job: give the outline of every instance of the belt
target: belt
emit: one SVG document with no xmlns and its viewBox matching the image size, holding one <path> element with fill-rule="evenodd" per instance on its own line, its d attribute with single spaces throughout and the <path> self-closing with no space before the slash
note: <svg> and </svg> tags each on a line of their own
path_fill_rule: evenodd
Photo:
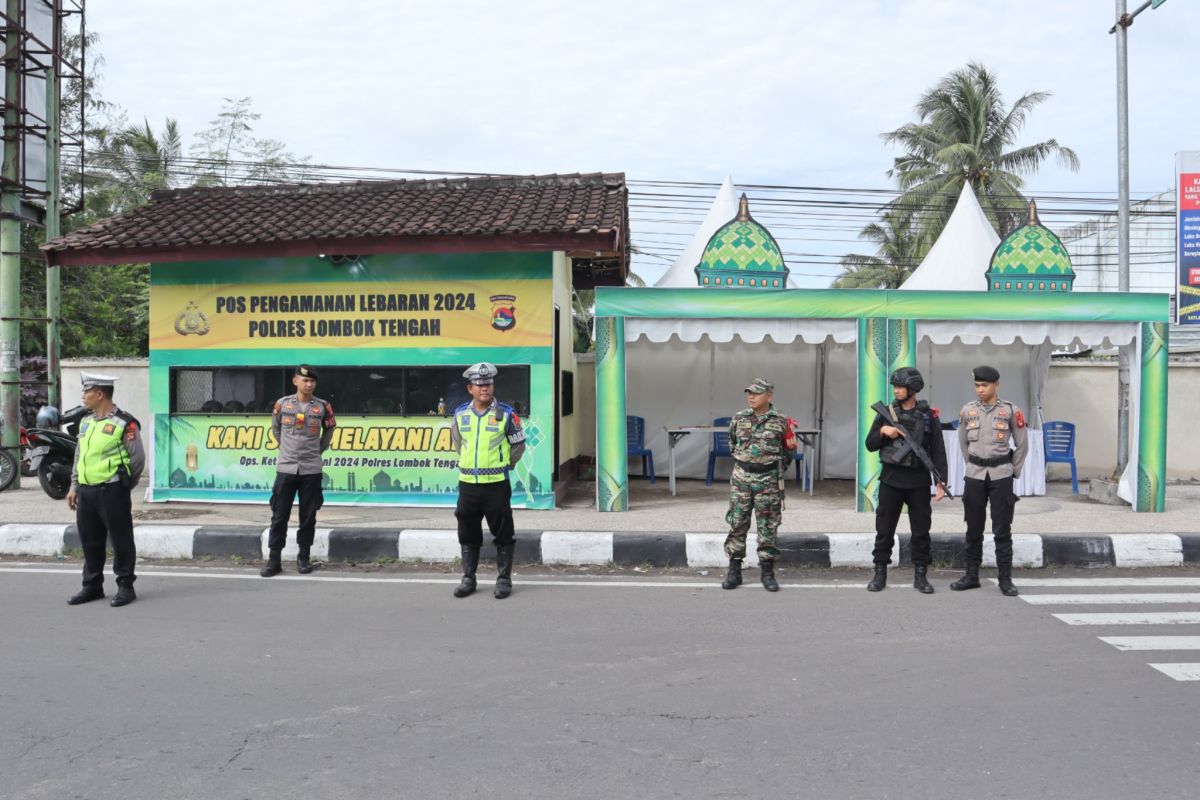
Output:
<svg viewBox="0 0 1200 800">
<path fill-rule="evenodd" d="M 1011 463 L 1013 460 L 1013 453 L 1010 449 L 1004 456 L 999 456 L 987 459 L 978 457 L 974 455 L 968 455 L 968 461 L 974 465 L 984 467 L 993 467 Z"/>
<path fill-rule="evenodd" d="M 766 464 L 759 464 L 746 462 L 735 460 L 735 464 L 746 472 L 757 474 L 765 473 L 774 471 L 778 469 L 778 463 Z"/>
<path fill-rule="evenodd" d="M 472 468 L 460 467 L 460 473 L 468 475 L 478 476 L 491 475 L 503 475 L 508 469 L 503 467 L 489 468 Z"/>
</svg>

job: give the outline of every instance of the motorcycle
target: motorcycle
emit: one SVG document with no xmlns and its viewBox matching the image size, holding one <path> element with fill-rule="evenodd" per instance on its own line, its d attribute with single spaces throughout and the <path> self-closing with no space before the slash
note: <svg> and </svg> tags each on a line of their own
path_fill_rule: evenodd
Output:
<svg viewBox="0 0 1200 800">
<path fill-rule="evenodd" d="M 47 495 L 54 499 L 62 499 L 68 495 L 76 448 L 79 422 L 89 413 L 86 407 L 78 406 L 67 411 L 60 416 L 58 410 L 51 406 L 45 406 L 37 414 L 37 427 L 28 430 L 27 435 L 31 449 L 30 465 L 37 473 L 40 484 Z"/>
<path fill-rule="evenodd" d="M 15 483 L 18 472 L 26 477 L 30 477 L 36 473 L 29 472 L 28 455 L 28 442 L 25 428 L 21 426 L 18 449 L 19 458 L 14 456 L 9 450 L 0 448 L 0 492 L 8 489 Z"/>
</svg>

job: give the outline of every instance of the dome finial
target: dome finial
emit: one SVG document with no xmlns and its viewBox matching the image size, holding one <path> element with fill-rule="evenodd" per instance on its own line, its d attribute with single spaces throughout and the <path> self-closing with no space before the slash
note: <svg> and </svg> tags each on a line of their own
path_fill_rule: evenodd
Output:
<svg viewBox="0 0 1200 800">
<path fill-rule="evenodd" d="M 738 214 L 736 218 L 739 221 L 745 222 L 750 220 L 750 216 L 748 206 L 748 200 L 747 196 L 744 192 L 740 197 Z"/>
<path fill-rule="evenodd" d="M 1028 225 L 1041 225 L 1037 215 L 1036 201 L 1031 199 L 1028 206 Z"/>
</svg>

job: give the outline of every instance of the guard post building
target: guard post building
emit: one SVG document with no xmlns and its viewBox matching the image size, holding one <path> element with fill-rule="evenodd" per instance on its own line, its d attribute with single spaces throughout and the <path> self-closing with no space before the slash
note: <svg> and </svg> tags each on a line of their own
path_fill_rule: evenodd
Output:
<svg viewBox="0 0 1200 800">
<path fill-rule="evenodd" d="M 481 359 L 499 366 L 495 396 L 516 409 L 526 428 L 528 451 L 512 476 L 514 507 L 553 508 L 556 486 L 572 474 L 586 429 L 576 408 L 571 310 L 573 289 L 623 285 L 628 271 L 628 200 L 623 174 L 588 174 L 169 190 L 155 193 L 148 205 L 65 235 L 44 245 L 49 265 L 84 267 L 147 262 L 151 265 L 149 347 L 151 417 L 142 421 L 152 448 L 151 499 L 262 502 L 269 498 L 277 447 L 269 426 L 274 400 L 291 392 L 294 365 L 306 362 L 318 371 L 317 395 L 331 401 L 339 423 L 325 462 L 326 502 L 453 506 L 459 480 L 449 434 L 452 410 L 469 399 L 461 372 Z"/>
</svg>

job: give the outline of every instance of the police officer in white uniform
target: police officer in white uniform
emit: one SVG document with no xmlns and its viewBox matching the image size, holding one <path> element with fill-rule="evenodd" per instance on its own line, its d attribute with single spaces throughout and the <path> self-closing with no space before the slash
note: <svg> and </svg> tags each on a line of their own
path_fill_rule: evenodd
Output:
<svg viewBox="0 0 1200 800">
<path fill-rule="evenodd" d="M 1026 421 L 1020 408 L 998 396 L 1000 374 L 994 367 L 980 365 L 972 372 L 977 399 L 965 405 L 959 415 L 958 441 L 966 464 L 963 497 L 966 526 L 966 574 L 950 586 L 951 590 L 960 591 L 980 587 L 978 572 L 982 562 L 983 532 L 987 508 L 990 504 L 998 573 L 999 590 L 1006 596 L 1018 596 L 1018 591 L 1012 582 L 1012 563 L 1013 553 L 1011 527 L 1016 496 L 1013 490 L 1014 479 L 1019 476 L 1028 452 Z"/>
<path fill-rule="evenodd" d="M 509 472 L 520 459 L 525 449 L 525 435 L 518 416 L 511 406 L 494 399 L 494 379 L 499 370 L 489 362 L 478 362 L 463 372 L 472 400 L 455 408 L 450 437 L 459 456 L 459 496 L 455 513 L 462 556 L 463 576 L 459 586 L 454 589 L 454 597 L 467 597 L 476 590 L 476 574 L 482 542 L 482 521 L 485 517 L 497 551 L 498 576 L 493 594 L 498 600 L 508 597 L 512 591 L 511 575 L 515 548 Z"/>
<path fill-rule="evenodd" d="M 136 556 L 131 509 L 131 493 L 146 465 L 140 425 L 133 416 L 119 409 L 113 402 L 115 377 L 81 372 L 82 402 L 91 412 L 80 424 L 70 489 L 66 499 L 69 507 L 76 512 L 76 523 L 84 555 L 83 589 L 68 600 L 69 605 L 78 605 L 104 597 L 103 576 L 106 557 L 106 542 L 110 541 L 113 549 L 113 568 L 118 590 L 109 605 L 122 607 L 137 598 L 134 589 Z"/>
</svg>

